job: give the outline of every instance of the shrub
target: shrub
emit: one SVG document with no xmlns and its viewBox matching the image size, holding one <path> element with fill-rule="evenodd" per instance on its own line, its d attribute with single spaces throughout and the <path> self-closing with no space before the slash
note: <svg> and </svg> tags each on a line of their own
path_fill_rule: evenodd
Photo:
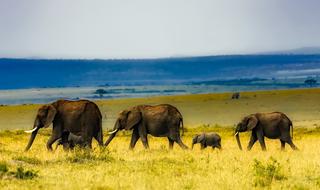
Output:
<svg viewBox="0 0 320 190">
<path fill-rule="evenodd" d="M 94 94 L 98 94 L 100 97 L 101 99 L 105 93 L 106 95 L 107 93 L 108 92 L 104 89 L 97 89 L 94 93 Z"/>
<path fill-rule="evenodd" d="M 255 179 L 254 180 L 254 185 L 256 186 L 260 186 L 264 187 L 266 186 L 270 186 L 274 179 L 275 180 L 282 180 L 286 179 L 286 177 L 281 171 L 281 166 L 279 162 L 275 159 L 271 157 L 269 161 L 268 162 L 264 164 L 261 162 L 255 159 L 253 167 Z"/>
<path fill-rule="evenodd" d="M 37 172 L 38 174 L 38 172 L 31 170 L 27 170 L 25 171 L 23 167 L 18 167 L 16 171 L 15 172 L 11 172 L 15 178 L 20 179 L 33 179 L 33 178 L 38 176 Z"/>
<path fill-rule="evenodd" d="M 9 171 L 8 167 L 6 163 L 0 163 L 0 177 L 7 177 L 11 178 L 13 177 L 19 179 L 33 179 L 33 178 L 38 176 L 37 171 L 30 170 L 26 170 L 26 172 L 22 166 L 18 167 L 16 171 Z"/>
<path fill-rule="evenodd" d="M 308 78 L 310 79 L 306 79 L 304 82 L 305 84 L 311 87 L 316 85 L 317 84 L 317 80 L 316 80 L 312 78 Z"/>
<path fill-rule="evenodd" d="M 72 154 L 67 157 L 67 159 L 69 162 L 76 163 L 82 163 L 94 161 L 113 161 L 114 159 L 110 154 L 110 152 L 106 150 L 102 150 L 98 153 L 95 154 L 95 153 L 90 150 L 76 148 L 72 153 Z"/>
<path fill-rule="evenodd" d="M 0 174 L 5 173 L 8 171 L 8 167 L 6 163 L 2 162 L 0 164 Z"/>
</svg>

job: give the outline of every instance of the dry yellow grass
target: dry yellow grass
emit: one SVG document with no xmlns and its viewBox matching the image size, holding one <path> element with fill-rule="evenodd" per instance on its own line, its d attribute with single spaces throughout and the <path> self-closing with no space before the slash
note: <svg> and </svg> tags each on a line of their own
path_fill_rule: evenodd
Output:
<svg viewBox="0 0 320 190">
<path fill-rule="evenodd" d="M 0 188 L 5 189 L 163 189 L 256 189 L 264 188 L 279 189 L 320 189 L 320 155 L 319 144 L 320 130 L 319 126 L 320 112 L 320 89 L 298 90 L 242 93 L 242 100 L 229 100 L 230 94 L 217 94 L 159 97 L 138 99 L 98 101 L 100 108 L 108 115 L 108 119 L 104 123 L 104 128 L 111 127 L 118 111 L 132 105 L 146 103 L 154 104 L 163 103 L 170 103 L 178 107 L 183 114 L 188 130 L 182 140 L 190 147 L 192 136 L 196 133 L 204 131 L 217 131 L 222 137 L 223 151 L 208 149 L 201 151 L 198 145 L 194 150 L 183 151 L 175 144 L 174 150 L 168 151 L 168 143 L 166 138 L 149 138 L 150 150 L 144 150 L 140 140 L 133 152 L 128 150 L 130 135 L 126 133 L 120 133 L 113 141 L 106 150 L 100 150 L 95 143 L 93 152 L 77 150 L 73 152 L 64 152 L 60 147 L 55 153 L 51 153 L 46 150 L 45 144 L 50 134 L 50 130 L 41 130 L 29 152 L 23 152 L 29 137 L 20 130 L 0 131 Z M 262 152 L 258 142 L 251 151 L 239 151 L 236 143 L 231 126 L 248 113 L 259 111 L 273 111 L 275 110 L 285 112 L 294 120 L 294 143 L 299 147 L 300 151 L 292 151 L 290 147 L 286 145 L 286 151 L 280 152 L 280 142 L 276 140 L 266 140 L 268 152 Z M 0 129 L 25 129 L 30 128 L 38 105 L 28 105 L 24 106 L 8 106 L 0 108 Z M 19 167 L 36 172 L 37 176 L 32 179 L 20 179 L 15 176 Z M 248 134 L 241 134 L 242 145 L 246 146 L 248 141 Z M 1 173 L 1 169 L 4 165 L 8 167 L 9 171 Z M 226 127 L 215 126 L 216 123 Z M 208 123 L 212 126 L 201 125 Z"/>
<path fill-rule="evenodd" d="M 194 150 L 183 151 L 177 145 L 172 151 L 168 151 L 168 141 L 164 138 L 149 138 L 151 150 L 144 150 L 140 141 L 134 151 L 128 151 L 130 137 L 126 135 L 122 135 L 115 139 L 105 151 L 96 147 L 93 152 L 77 151 L 67 153 L 59 149 L 54 153 L 46 152 L 45 143 L 48 138 L 49 131 L 42 132 L 38 137 L 30 152 L 22 152 L 25 146 L 29 136 L 20 132 L 1 132 L 0 163 L 6 163 L 10 171 L 15 171 L 17 167 L 21 166 L 27 170 L 31 169 L 38 172 L 38 176 L 28 180 L 17 179 L 10 176 L 4 176 L 0 181 L 0 187 L 4 189 L 125 189 L 247 189 L 267 187 L 274 189 L 320 189 L 320 184 L 319 129 L 304 130 L 300 129 L 296 130 L 294 141 L 301 151 L 293 151 L 287 145 L 285 153 L 280 151 L 280 142 L 276 140 L 267 140 L 268 152 L 262 152 L 258 143 L 250 152 L 238 150 L 231 129 L 210 128 L 217 131 L 222 135 L 223 151 L 208 149 L 201 151 L 198 145 Z M 183 140 L 190 146 L 192 135 L 201 129 L 196 129 L 184 135 Z M 260 171 L 255 166 L 255 160 L 261 161 L 263 166 L 270 164 L 271 168 Z M 241 138 L 243 143 L 247 144 L 248 133 Z M 275 179 L 278 174 L 282 179 Z M 272 163 L 274 159 L 279 165 Z M 271 171 L 274 166 L 276 171 Z"/>
</svg>

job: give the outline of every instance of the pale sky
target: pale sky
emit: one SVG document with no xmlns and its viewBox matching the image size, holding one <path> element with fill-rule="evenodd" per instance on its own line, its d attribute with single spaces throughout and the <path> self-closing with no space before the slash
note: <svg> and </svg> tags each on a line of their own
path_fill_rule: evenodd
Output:
<svg viewBox="0 0 320 190">
<path fill-rule="evenodd" d="M 146 58 L 180 56 L 212 55 L 229 54 L 239 54 L 299 48 L 300 47 L 320 46 L 320 0 L 156 0 L 36 0 L 0 0 L 0 57 L 27 57 L 50 58 Z"/>
</svg>

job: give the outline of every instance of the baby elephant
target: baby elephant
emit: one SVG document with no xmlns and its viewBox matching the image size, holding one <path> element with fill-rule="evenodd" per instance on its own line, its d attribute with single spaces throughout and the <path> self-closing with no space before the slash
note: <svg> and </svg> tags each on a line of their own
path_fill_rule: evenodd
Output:
<svg viewBox="0 0 320 190">
<path fill-rule="evenodd" d="M 198 134 L 193 137 L 192 144 L 192 149 L 194 145 L 195 144 L 200 143 L 201 145 L 201 149 L 203 149 L 207 147 L 207 146 L 211 146 L 213 149 L 216 148 L 221 149 L 221 137 L 216 133 L 201 133 L 203 134 Z"/>
<path fill-rule="evenodd" d="M 85 142 L 82 137 L 69 132 L 63 132 L 62 136 L 59 140 L 57 144 L 56 149 L 57 149 L 59 145 L 63 145 L 64 150 L 75 149 L 73 148 L 77 145 L 81 146 L 81 147 L 85 145 Z"/>
</svg>

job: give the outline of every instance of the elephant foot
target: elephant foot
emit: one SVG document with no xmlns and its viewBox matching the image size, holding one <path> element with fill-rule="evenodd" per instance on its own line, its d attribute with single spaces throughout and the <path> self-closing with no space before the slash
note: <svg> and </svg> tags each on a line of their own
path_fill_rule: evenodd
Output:
<svg viewBox="0 0 320 190">
<path fill-rule="evenodd" d="M 47 146 L 47 150 L 50 152 L 53 152 L 53 150 L 52 146 Z"/>
<path fill-rule="evenodd" d="M 183 148 L 181 149 L 187 150 L 190 148 L 185 145 L 184 145 L 180 147 Z"/>
</svg>

